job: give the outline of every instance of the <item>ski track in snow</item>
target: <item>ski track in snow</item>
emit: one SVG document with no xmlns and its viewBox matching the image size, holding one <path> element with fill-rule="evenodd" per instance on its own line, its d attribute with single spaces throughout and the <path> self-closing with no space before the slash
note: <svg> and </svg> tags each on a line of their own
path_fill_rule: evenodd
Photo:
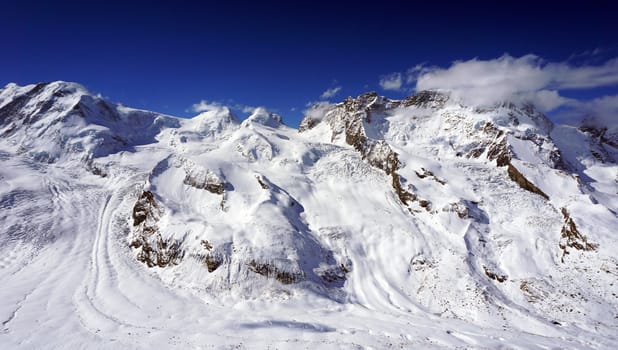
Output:
<svg viewBox="0 0 618 350">
<path fill-rule="evenodd" d="M 182 348 L 190 347 L 225 348 L 232 346 L 255 348 L 270 345 L 280 348 L 295 348 L 299 346 L 327 348 L 360 348 L 370 345 L 378 348 L 419 346 L 436 347 L 484 346 L 518 342 L 511 333 L 487 329 L 477 330 L 463 322 L 441 320 L 437 317 L 416 316 L 421 308 L 409 302 L 409 298 L 379 273 L 358 281 L 352 288 L 358 292 L 358 300 L 347 305 L 315 300 L 304 306 L 288 304 L 269 311 L 270 301 L 254 301 L 223 307 L 198 298 L 188 291 L 167 287 L 138 263 L 120 246 L 114 222 L 115 215 L 127 216 L 117 211 L 127 208 L 122 203 L 134 182 L 127 181 L 124 190 L 101 191 L 87 186 L 74 188 L 67 182 L 48 182 L 51 215 L 61 221 L 68 215 L 77 226 L 69 231 L 74 233 L 59 238 L 52 247 L 43 248 L 27 266 L 29 281 L 18 281 L 4 275 L 5 290 L 20 290 L 24 293 L 11 309 L 3 312 L 3 332 L 0 336 L 0 343 L 11 348 L 83 348 L 96 343 L 98 348 L 140 348 L 153 344 Z M 361 250 L 354 262 L 357 269 L 369 268 L 362 257 L 368 253 Z M 36 338 L 31 336 L 30 318 L 37 314 Z M 542 343 L 543 338 L 534 340 Z"/>
</svg>

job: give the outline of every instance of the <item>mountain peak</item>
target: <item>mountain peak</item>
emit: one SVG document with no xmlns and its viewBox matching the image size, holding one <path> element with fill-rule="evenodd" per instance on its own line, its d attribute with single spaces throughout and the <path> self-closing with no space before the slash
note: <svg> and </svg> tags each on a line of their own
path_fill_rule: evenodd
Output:
<svg viewBox="0 0 618 350">
<path fill-rule="evenodd" d="M 416 106 L 424 108 L 442 108 L 446 103 L 449 99 L 449 95 L 447 93 L 435 90 L 424 90 L 416 93 L 405 98 L 401 101 L 403 106 Z"/>
<path fill-rule="evenodd" d="M 243 123 L 245 126 L 251 123 L 255 123 L 274 128 L 277 128 L 283 124 L 282 118 L 277 114 L 269 112 L 266 108 L 262 107 L 256 107 L 252 113 Z"/>
<path fill-rule="evenodd" d="M 425 333 L 392 334 L 404 321 L 433 337 L 437 330 L 453 339 L 453 346 L 464 346 L 456 330 L 464 328 L 466 335 L 481 334 L 468 345 L 478 347 L 482 339 L 514 339 L 525 348 L 543 345 L 576 348 L 597 345 L 613 348 L 618 301 L 613 294 L 618 268 L 616 162 L 606 129 L 540 128 L 545 117 L 534 109 L 511 104 L 484 110 L 451 102 L 446 94 L 422 91 L 402 100 L 391 100 L 372 91 L 337 103 L 319 102 L 308 112 L 299 132 L 282 124 L 280 116 L 259 107 L 240 125 L 229 108 L 214 105 L 192 119 L 175 118 L 109 103 L 74 83 L 56 82 L 19 87 L 11 84 L 0 92 L 0 236 L 0 278 L 3 282 L 3 332 L 10 336 L 25 325 L 41 325 L 39 305 L 54 304 L 61 324 L 49 324 L 51 332 L 68 322 L 96 334 L 82 338 L 89 345 L 94 337 L 124 339 L 129 346 L 155 328 L 169 331 L 160 340 L 188 329 L 183 319 L 168 327 L 176 315 L 228 315 L 233 334 L 268 327 L 305 336 L 308 330 L 319 330 L 335 348 L 358 342 L 358 335 L 386 334 L 374 347 L 383 348 L 397 339 L 419 339 Z M 265 312 L 237 326 L 247 308 L 238 308 L 240 302 Z M 366 326 L 343 322 L 358 317 L 361 321 L 379 320 Z M 184 338 L 204 331 L 197 323 Z M 505 341 L 495 341 L 485 347 L 501 346 Z M 325 343 L 312 342 L 307 347 L 323 347 Z M 401 342 L 402 348 L 420 345 Z"/>
<path fill-rule="evenodd" d="M 225 106 L 218 106 L 218 107 L 207 110 L 200 113 L 192 118 L 194 120 L 203 120 L 222 119 L 228 121 L 232 121 L 237 122 L 238 120 L 237 116 L 231 111 L 229 107 Z"/>
<path fill-rule="evenodd" d="M 189 123 L 193 125 L 193 130 L 203 135 L 213 135 L 234 126 L 238 125 L 239 123 L 238 117 L 226 106 L 217 106 L 201 113 L 189 120 Z"/>
<path fill-rule="evenodd" d="M 80 84 L 75 82 L 59 81 L 53 81 L 49 82 L 38 83 L 56 91 L 60 91 L 69 93 L 73 93 L 77 92 L 87 94 L 91 94 L 86 87 Z"/>
</svg>

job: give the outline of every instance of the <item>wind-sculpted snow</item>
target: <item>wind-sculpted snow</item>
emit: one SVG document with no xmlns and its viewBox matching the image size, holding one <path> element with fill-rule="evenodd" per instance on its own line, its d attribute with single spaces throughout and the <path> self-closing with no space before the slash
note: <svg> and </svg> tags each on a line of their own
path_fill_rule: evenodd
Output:
<svg viewBox="0 0 618 350">
<path fill-rule="evenodd" d="M 109 103 L 76 84 L 59 82 L 20 87 L 11 83 L 0 91 L 0 312 L 2 348 L 318 348 L 615 348 L 618 344 L 618 236 L 618 167 L 615 162 L 617 151 L 606 129 L 555 125 L 531 106 L 499 105 L 492 109 L 464 106 L 441 93 L 421 92 L 398 102 L 370 93 L 310 111 L 298 130 L 286 126 L 278 116 L 260 108 L 242 123 L 225 107 L 209 110 L 191 119 L 180 119 Z"/>
</svg>

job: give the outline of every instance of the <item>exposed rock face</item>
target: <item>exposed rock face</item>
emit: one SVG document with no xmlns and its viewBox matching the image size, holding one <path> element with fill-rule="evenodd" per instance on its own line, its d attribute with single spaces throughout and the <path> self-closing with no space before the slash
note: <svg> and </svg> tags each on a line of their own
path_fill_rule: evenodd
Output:
<svg viewBox="0 0 618 350">
<path fill-rule="evenodd" d="M 253 260 L 248 263 L 249 270 L 260 275 L 264 276 L 268 278 L 273 278 L 280 282 L 284 284 L 289 284 L 296 283 L 304 279 L 304 276 L 301 271 L 286 271 L 281 269 L 270 263 Z"/>
<path fill-rule="evenodd" d="M 496 161 L 496 165 L 499 167 L 507 166 L 507 172 L 510 179 L 526 190 L 539 195 L 548 200 L 550 198 L 535 185 L 523 176 L 511 162 L 514 155 L 508 144 L 506 136 L 510 134 L 498 129 L 493 123 L 487 123 L 481 131 L 488 136 L 487 141 L 481 142 L 482 143 L 469 154 L 476 159 L 486 152 L 487 159 Z M 559 151 L 555 148 L 550 152 L 548 158 L 554 168 L 561 169 L 566 169 L 566 165 L 563 160 Z M 535 135 L 529 135 L 525 136 L 517 135 L 512 136 L 526 141 L 530 141 L 540 147 L 551 141 L 546 137 Z"/>
<path fill-rule="evenodd" d="M 431 202 L 417 197 L 402 185 L 401 177 L 397 172 L 402 166 L 398 155 L 385 140 L 370 137 L 366 126 L 383 120 L 385 113 L 396 108 L 414 106 L 427 109 L 442 109 L 449 100 L 447 95 L 433 91 L 422 91 L 401 101 L 391 101 L 372 92 L 361 95 L 356 98 L 349 97 L 342 103 L 336 105 L 325 113 L 322 122 L 328 123 L 332 132 L 331 140 L 335 141 L 342 136 L 346 143 L 354 147 L 369 164 L 384 171 L 388 175 L 392 177 L 392 187 L 400 201 L 407 206 L 414 201 L 427 210 L 431 210 Z M 511 164 L 514 154 L 508 142 L 509 136 L 532 142 L 540 148 L 551 142 L 550 137 L 536 134 L 515 134 L 511 131 L 506 132 L 491 122 L 487 122 L 477 132 L 478 141 L 466 146 L 468 157 L 478 158 L 483 155 L 490 160 L 495 160 L 498 167 L 507 166 L 508 177 L 524 189 L 549 199 L 547 195 L 525 177 Z M 531 105 L 519 110 L 511 104 L 498 107 L 511 109 L 509 122 L 515 125 L 519 125 L 518 113 L 526 113 L 526 117 L 533 121 L 540 131 L 549 132 L 554 125 L 545 116 L 538 112 Z M 555 168 L 562 169 L 566 168 L 559 151 L 554 146 L 552 151 L 548 153 L 548 160 Z M 301 132 L 312 128 L 321 121 L 307 116 L 301 123 Z M 444 184 L 443 180 L 437 178 L 430 172 L 423 171 L 415 173 L 421 178 L 430 177 L 439 183 Z"/>
<path fill-rule="evenodd" d="M 158 220 L 160 213 L 152 192 L 148 191 L 144 191 L 137 201 L 133 209 L 132 217 L 133 219 L 133 226 L 138 226 L 145 222 L 148 218 L 148 222 L 143 226 L 143 230 L 148 230 L 146 231 L 152 232 L 156 231 L 156 226 L 154 226 Z"/>
<path fill-rule="evenodd" d="M 507 135 L 504 131 L 497 128 L 493 123 L 487 122 L 480 131 L 479 139 L 471 150 L 467 153 L 467 157 L 478 158 L 485 154 L 487 159 L 491 160 L 495 160 L 499 167 L 508 165 L 513 157 L 513 154 L 508 145 L 507 140 Z"/>
<path fill-rule="evenodd" d="M 224 263 L 224 258 L 221 254 L 211 253 L 204 258 L 205 263 L 209 272 L 213 272 Z"/>
<path fill-rule="evenodd" d="M 506 137 L 503 131 L 496 129 L 491 123 L 487 123 L 483 131 L 487 134 L 492 136 L 493 140 L 487 147 L 487 158 L 490 160 L 496 160 L 498 166 L 504 166 L 508 164 L 512 158 L 512 153 L 509 149 L 506 141 Z"/>
<path fill-rule="evenodd" d="M 329 266 L 317 272 L 319 276 L 326 284 L 334 284 L 346 281 L 346 276 L 351 270 L 351 264 L 349 261 L 347 266 L 342 264 L 336 266 Z"/>
<path fill-rule="evenodd" d="M 593 115 L 589 115 L 582 121 L 579 130 L 590 135 L 591 137 L 596 139 L 600 144 L 608 145 L 618 150 L 618 128 L 616 125 L 612 125 L 606 121 L 601 121 L 598 117 Z"/>
<path fill-rule="evenodd" d="M 446 181 L 437 177 L 430 171 L 424 168 L 421 168 L 420 171 L 415 171 L 415 173 L 418 177 L 422 179 L 427 178 L 431 179 L 442 185 L 446 185 Z"/>
<path fill-rule="evenodd" d="M 475 136 L 475 138 L 479 139 L 467 154 L 468 157 L 478 158 L 485 154 L 487 159 L 496 161 L 498 167 L 509 165 L 512 159 L 516 157 L 508 138 L 515 139 L 529 142 L 535 145 L 539 151 L 543 154 L 547 162 L 553 168 L 568 171 L 569 167 L 563 158 L 559 149 L 554 145 L 549 133 L 553 129 L 553 124 L 547 117 L 530 106 L 518 109 L 512 104 L 507 107 L 512 110 L 508 113 L 509 117 L 506 127 L 497 125 L 493 122 L 487 122 Z M 533 123 L 531 127 L 535 128 L 522 131 L 515 128 L 520 125 L 519 118 L 525 118 L 529 118 L 529 123 Z"/>
<path fill-rule="evenodd" d="M 598 160 L 604 163 L 616 161 L 615 156 L 618 149 L 618 128 L 614 127 L 611 131 L 606 127 L 599 127 L 595 125 L 586 123 L 578 129 L 588 135 L 592 138 L 591 150 L 591 154 Z"/>
<path fill-rule="evenodd" d="M 230 263 L 226 259 L 225 253 L 221 251 L 220 247 L 215 248 L 212 243 L 207 240 L 201 240 L 201 245 L 205 252 L 206 253 L 201 252 L 198 254 L 190 254 L 190 256 L 199 261 L 204 263 L 209 273 L 211 273 L 215 271 L 225 263 L 227 262 Z"/>
<path fill-rule="evenodd" d="M 255 175 L 255 177 L 258 183 L 262 189 L 269 189 L 269 187 L 264 181 L 260 175 Z"/>
<path fill-rule="evenodd" d="M 132 219 L 133 217 L 133 231 L 129 246 L 137 250 L 137 260 L 144 263 L 149 267 L 163 267 L 178 264 L 182 258 L 183 253 L 180 246 L 180 242 L 173 239 L 163 239 L 159 231 L 158 222 L 162 212 L 155 200 L 153 193 L 149 191 L 144 191 L 135 204 L 133 208 Z"/>
<path fill-rule="evenodd" d="M 184 177 L 183 183 L 198 189 L 204 189 L 214 194 L 222 195 L 225 190 L 225 184 L 212 173 L 201 174 L 197 176 L 193 173 L 189 173 Z"/>
<path fill-rule="evenodd" d="M 594 243 L 588 242 L 587 238 L 580 233 L 575 223 L 568 212 L 566 208 L 562 208 L 561 212 L 564 218 L 564 224 L 562 228 L 560 241 L 559 246 L 563 251 L 562 262 L 564 262 L 565 256 L 569 254 L 568 248 L 571 248 L 584 251 L 593 251 L 597 249 L 598 245 Z"/>
<path fill-rule="evenodd" d="M 286 306 L 306 308 L 307 302 L 334 317 L 326 323 L 336 325 L 341 319 L 333 302 L 341 302 L 343 307 L 384 315 L 391 314 L 398 325 L 427 316 L 450 328 L 449 318 L 471 330 L 503 329 L 518 336 L 534 333 L 533 341 L 553 342 L 535 333 L 549 331 L 563 340 L 576 333 L 574 348 L 610 344 L 602 338 L 614 335 L 616 327 L 617 221 L 614 151 L 605 134 L 564 125 L 554 126 L 533 110 L 507 104 L 485 109 L 462 105 L 437 93 L 423 93 L 395 102 L 371 93 L 325 107 L 304 120 L 302 133 L 281 124 L 276 116 L 260 112 L 244 123 L 234 123 L 228 110 L 208 111 L 193 120 L 182 119 L 141 139 L 141 132 L 167 119 L 152 113 L 125 114 L 127 109 L 99 103 L 95 97 L 64 101 L 72 92 L 43 86 L 29 100 L 50 92 L 54 105 L 43 99 L 24 103 L 16 117 L 6 114 L 0 132 L 8 134 L 0 142 L 0 219 L 4 224 L 0 245 L 7 254 L 28 244 L 51 246 L 40 259 L 23 258 L 41 269 L 65 258 L 61 252 L 73 251 L 85 265 L 93 255 L 114 262 L 116 269 L 90 269 L 85 297 L 104 297 L 123 283 L 90 284 L 94 280 L 114 280 L 114 271 L 134 271 L 133 277 L 157 278 L 166 285 L 222 302 L 226 308 L 248 299 L 266 303 L 287 299 Z M 15 286 L 34 269 L 12 269 L 18 265 L 2 260 L 0 270 L 14 274 Z M 125 296 L 160 295 L 157 283 L 131 283 L 140 290 Z M 121 235 L 124 245 L 96 244 L 93 251 L 78 249 L 89 236 L 107 244 Z M 125 254 L 131 254 L 148 273 L 124 269 Z M 0 89 L 0 111 L 15 95 L 10 88 Z M 66 144 L 72 152 L 82 147 L 87 158 L 68 157 Z M 74 273 L 79 295 L 83 295 L 80 273 Z M 138 306 L 140 299 L 131 299 L 120 306 Z M 100 150 L 98 141 L 116 140 Z M 22 118 L 36 123 L 19 128 Z M 109 198 L 103 207 L 92 200 Z M 58 160 L 56 164 L 42 164 L 44 159 Z M 64 240 L 50 237 L 68 232 Z M 562 156 L 569 167 L 558 166 Z M 100 213 L 96 227 L 90 222 Z M 552 327 L 553 319 L 565 327 Z"/>
<path fill-rule="evenodd" d="M 463 202 L 459 202 L 457 203 L 451 203 L 447 206 L 442 209 L 443 211 L 448 212 L 452 212 L 456 213 L 459 218 L 464 219 L 473 217 L 470 214 L 468 207 Z"/>
<path fill-rule="evenodd" d="M 443 93 L 435 91 L 421 91 L 417 93 L 408 97 L 401 101 L 401 105 L 406 107 L 411 106 L 415 106 L 425 108 L 431 108 L 438 109 L 443 107 L 448 100 L 449 96 Z"/>
<path fill-rule="evenodd" d="M 301 122 L 299 126 L 299 132 L 301 132 L 309 130 L 316 126 L 319 122 L 319 120 L 314 119 L 310 117 L 305 117 Z"/>
<path fill-rule="evenodd" d="M 509 163 L 508 165 L 507 172 L 510 179 L 516 183 L 522 188 L 533 193 L 537 194 L 541 196 L 547 200 L 549 200 L 549 196 L 547 195 L 536 186 L 527 179 L 518 171 L 516 167 Z"/>
<path fill-rule="evenodd" d="M 488 278 L 489 277 L 491 279 L 501 283 L 506 281 L 509 278 L 505 275 L 503 275 L 497 274 L 488 269 L 486 266 L 483 266 L 484 271 Z"/>
<path fill-rule="evenodd" d="M 435 92 L 423 91 L 402 101 L 391 101 L 373 92 L 363 94 L 355 98 L 349 97 L 342 103 L 337 105 L 327 112 L 324 121 L 328 123 L 332 131 L 332 141 L 336 141 L 343 134 L 345 142 L 359 152 L 364 160 L 369 164 L 385 172 L 391 179 L 393 189 L 403 205 L 407 206 L 417 200 L 419 205 L 427 210 L 431 210 L 431 204 L 428 200 L 420 199 L 402 185 L 401 177 L 397 172 L 401 165 L 398 155 L 385 140 L 375 139 L 368 135 L 365 125 L 373 123 L 388 110 L 402 106 L 410 106 L 415 105 L 425 107 L 440 108 L 448 100 L 448 96 Z M 301 132 L 312 128 L 319 122 L 307 116 L 301 123 Z M 411 212 L 414 211 L 408 207 Z"/>
</svg>

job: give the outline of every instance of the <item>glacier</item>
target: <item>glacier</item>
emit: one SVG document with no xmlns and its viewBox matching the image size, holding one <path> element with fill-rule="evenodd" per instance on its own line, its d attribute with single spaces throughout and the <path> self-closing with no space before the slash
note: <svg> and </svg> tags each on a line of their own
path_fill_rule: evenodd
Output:
<svg viewBox="0 0 618 350">
<path fill-rule="evenodd" d="M 284 124 L 280 116 L 258 107 L 243 121 L 224 106 L 217 106 L 188 120 L 111 103 L 75 83 L 53 82 L 19 86 L 11 83 L 0 90 L 0 311 L 2 348 L 299 348 L 353 349 L 370 348 L 579 348 L 614 349 L 618 342 L 618 126 L 555 124 L 531 105 L 468 106 L 442 92 L 423 91 L 398 101 L 371 92 L 309 110 L 297 129 Z"/>
</svg>

